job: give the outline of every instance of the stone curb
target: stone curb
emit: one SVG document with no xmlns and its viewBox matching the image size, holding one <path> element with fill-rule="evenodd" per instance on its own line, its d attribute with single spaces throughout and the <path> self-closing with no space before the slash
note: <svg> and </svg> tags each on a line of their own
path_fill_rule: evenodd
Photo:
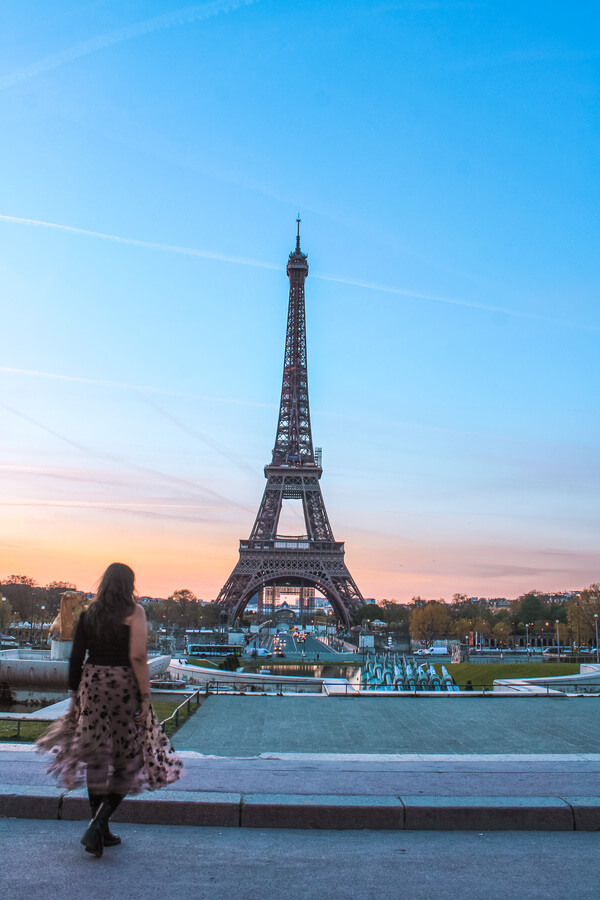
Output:
<svg viewBox="0 0 600 900">
<path fill-rule="evenodd" d="M 126 798 L 115 815 L 115 821 L 142 824 L 195 825 L 234 827 L 316 829 L 419 830 L 555 830 L 600 831 L 600 797 L 477 797 L 362 795 L 303 795 L 163 790 L 159 793 Z M 79 790 L 58 795 L 55 788 L 39 786 L 29 787 L 0 785 L 0 818 L 88 820 L 89 808 L 85 791 Z"/>
</svg>

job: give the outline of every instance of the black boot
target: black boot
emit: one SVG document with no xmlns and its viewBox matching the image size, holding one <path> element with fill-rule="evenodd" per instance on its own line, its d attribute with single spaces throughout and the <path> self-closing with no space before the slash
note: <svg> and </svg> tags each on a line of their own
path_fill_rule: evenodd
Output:
<svg viewBox="0 0 600 900">
<path fill-rule="evenodd" d="M 103 842 L 105 847 L 115 846 L 121 844 L 121 838 L 117 835 L 110 831 L 109 827 L 107 822 L 103 836 Z"/>
<path fill-rule="evenodd" d="M 105 799 L 101 804 L 96 814 L 89 824 L 82 837 L 81 842 L 84 846 L 86 851 L 100 857 L 103 855 L 104 842 L 104 833 L 108 826 L 109 819 L 114 810 Z"/>
<path fill-rule="evenodd" d="M 94 818 L 101 804 L 106 799 L 104 794 L 94 794 L 88 787 L 88 795 L 92 816 Z M 107 823 L 103 836 L 103 843 L 105 847 L 115 846 L 121 844 L 121 838 L 117 835 L 111 832 Z"/>
</svg>

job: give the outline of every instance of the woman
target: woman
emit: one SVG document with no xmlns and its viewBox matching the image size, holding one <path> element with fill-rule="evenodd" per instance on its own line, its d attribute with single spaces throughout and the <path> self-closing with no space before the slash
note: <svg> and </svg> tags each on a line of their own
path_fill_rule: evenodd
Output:
<svg viewBox="0 0 600 900">
<path fill-rule="evenodd" d="M 69 669 L 70 708 L 67 714 L 52 725 L 37 741 L 39 750 L 56 752 L 48 771 L 57 776 L 60 784 L 68 790 L 87 782 L 92 819 L 81 840 L 87 851 L 101 857 L 104 847 L 121 843 L 120 838 L 109 831 L 108 820 L 127 793 L 158 789 L 178 779 L 182 770 L 182 764 L 160 727 L 150 705 L 150 688 L 147 658 L 147 624 L 144 609 L 134 598 L 134 571 L 122 563 L 113 563 L 106 570 L 90 607 L 81 614 L 76 626 Z"/>
</svg>

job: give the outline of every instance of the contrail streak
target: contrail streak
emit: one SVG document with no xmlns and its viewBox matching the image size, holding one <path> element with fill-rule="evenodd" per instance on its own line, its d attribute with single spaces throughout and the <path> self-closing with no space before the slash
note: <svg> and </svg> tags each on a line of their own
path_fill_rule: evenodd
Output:
<svg viewBox="0 0 600 900">
<path fill-rule="evenodd" d="M 334 275 L 313 273 L 313 277 L 320 280 L 328 281 L 385 293 L 394 294 L 406 297 L 476 309 L 493 312 L 497 312 L 523 318 L 543 318 L 530 314 L 499 307 L 431 294 L 412 291 L 392 286 Z M 544 321 L 550 321 L 544 318 Z"/>
<path fill-rule="evenodd" d="M 49 222 L 0 214 L 0 220 L 8 223 L 28 225 L 97 238 L 126 245 L 165 252 L 197 257 L 265 269 L 281 271 L 282 266 L 257 260 L 209 251 L 159 243 L 130 238 Z"/>
<path fill-rule="evenodd" d="M 220 505 L 238 508 L 248 512 L 253 512 L 249 508 L 231 500 L 210 488 L 187 479 L 180 478 L 143 465 L 138 464 L 118 456 L 90 448 L 60 433 L 22 412 L 4 404 L 0 404 L 1 408 L 25 420 L 85 454 L 126 466 L 137 471 L 157 477 L 178 485 L 183 486 L 196 492 L 200 491 L 216 500 L 221 501 Z"/>
<path fill-rule="evenodd" d="M 87 507 L 112 509 L 116 508 L 129 509 L 169 509 L 191 511 L 203 509 L 204 510 L 217 508 L 212 506 L 195 504 L 191 505 L 181 504 L 133 502 L 110 501 L 104 502 L 99 501 L 47 500 L 13 499 L 11 500 L 0 500 L 0 506 L 52 506 L 72 508 Z"/>
<path fill-rule="evenodd" d="M 273 404 L 267 404 L 256 401 L 242 400 L 223 397 L 215 397 L 155 387 L 115 381 L 54 373 L 50 373 L 13 367 L 0 366 L 0 372 L 54 380 L 124 389 L 146 393 L 219 403 L 266 408 L 275 408 Z"/>
<path fill-rule="evenodd" d="M 25 81 L 82 57 L 130 39 L 162 30 L 212 18 L 222 13 L 227 13 L 255 2 L 255 0 L 216 0 L 216 2 L 190 6 L 128 26 L 88 40 L 59 53 L 42 59 L 35 63 L 0 78 L 0 91 L 20 82 Z"/>
<path fill-rule="evenodd" d="M 209 435 L 197 429 L 192 427 L 145 396 L 144 401 L 156 412 L 163 416 L 169 421 L 188 435 L 200 441 L 221 456 L 240 469 L 247 475 L 255 476 L 256 472 L 242 457 L 225 447 Z"/>
<path fill-rule="evenodd" d="M 61 224 L 0 214 L 0 220 L 8 223 L 33 226 L 96 238 L 118 243 L 152 250 L 208 259 L 275 271 L 282 271 L 281 265 L 253 259 L 215 252 L 124 237 Z M 312 277 L 323 280 L 414 299 L 504 314 L 510 316 L 572 326 L 573 323 L 561 322 L 545 317 L 500 307 L 404 289 L 402 288 L 329 274 L 321 274 L 312 272 Z"/>
<path fill-rule="evenodd" d="M 174 511 L 181 509 L 189 509 L 193 511 L 197 509 L 210 509 L 210 507 L 181 507 L 166 505 L 107 503 L 79 501 L 63 501 L 16 500 L 12 501 L 0 501 L 0 507 L 15 508 L 54 508 L 99 510 L 120 513 L 147 518 L 156 518 L 174 520 L 191 523 L 195 523 L 200 521 L 214 523 L 214 518 L 196 514 L 190 515 L 184 515 Z M 175 510 L 169 513 L 156 511 L 163 508 Z"/>
</svg>

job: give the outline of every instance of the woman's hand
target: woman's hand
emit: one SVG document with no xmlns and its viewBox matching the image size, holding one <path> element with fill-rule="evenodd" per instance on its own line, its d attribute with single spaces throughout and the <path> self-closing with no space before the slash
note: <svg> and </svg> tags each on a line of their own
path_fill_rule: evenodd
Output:
<svg viewBox="0 0 600 900">
<path fill-rule="evenodd" d="M 75 691 L 69 691 L 70 697 L 70 704 L 67 712 L 67 716 L 72 717 L 76 717 L 77 707 L 77 696 Z"/>
<path fill-rule="evenodd" d="M 142 695 L 139 709 L 135 715 L 135 720 L 137 725 L 143 725 L 147 719 L 150 709 L 150 695 Z"/>
</svg>

